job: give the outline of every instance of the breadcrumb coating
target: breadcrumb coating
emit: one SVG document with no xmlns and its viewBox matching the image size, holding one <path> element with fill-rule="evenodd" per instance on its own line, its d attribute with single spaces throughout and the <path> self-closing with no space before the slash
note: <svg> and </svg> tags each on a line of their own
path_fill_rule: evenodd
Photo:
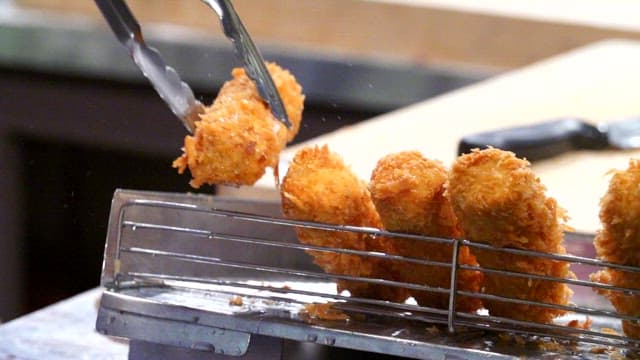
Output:
<svg viewBox="0 0 640 360">
<path fill-rule="evenodd" d="M 516 158 L 513 153 L 493 148 L 477 150 L 459 157 L 452 167 L 447 193 L 467 239 L 500 247 L 508 247 L 560 254 L 566 253 L 562 243 L 564 226 L 561 220 L 565 219 L 564 211 L 557 206 L 555 199 L 545 196 L 545 188 L 531 170 L 528 161 Z M 572 293 L 566 284 L 550 281 L 529 279 L 485 273 L 483 291 L 488 294 L 566 306 Z M 566 262 L 527 256 L 502 253 L 489 250 L 474 249 L 474 253 L 482 267 L 564 278 L 574 277 Z M 483 300 L 491 315 L 521 320 L 548 323 L 566 311 L 497 301 Z"/>
<path fill-rule="evenodd" d="M 201 120 L 196 122 L 194 134 L 185 136 L 183 154 L 172 163 L 181 175 L 188 168 L 193 178 L 189 184 L 196 189 L 205 184 L 252 185 L 263 176 L 267 167 L 276 168 L 281 150 L 294 138 L 299 129 L 302 116 L 304 98 L 301 87 L 292 74 L 273 63 L 266 63 L 267 67 L 279 92 L 292 125 L 292 129 L 288 129 L 273 116 L 268 106 L 261 98 L 254 83 L 240 67 L 232 71 L 233 78 L 224 84 L 212 105 L 205 108 L 205 112 L 200 115 Z"/>
<path fill-rule="evenodd" d="M 596 236 L 594 243 L 598 257 L 605 261 L 623 265 L 640 266 L 640 160 L 630 160 L 628 169 L 615 172 L 611 179 L 606 193 L 601 200 L 600 217 L 602 228 Z M 640 289 L 640 274 L 613 269 L 605 269 L 591 275 L 593 281 L 620 287 Z M 598 289 L 597 291 L 607 297 L 619 313 L 633 316 L 640 317 L 640 295 L 630 295 L 617 291 Z M 628 336 L 635 338 L 640 338 L 640 323 L 622 320 L 623 332 Z"/>
<path fill-rule="evenodd" d="M 360 226 L 381 228 L 380 219 L 374 207 L 365 183 L 356 177 L 350 168 L 346 166 L 340 156 L 333 154 L 326 145 L 321 147 L 306 147 L 297 152 L 281 185 L 282 210 L 286 218 L 332 224 Z M 375 278 L 392 279 L 391 262 L 375 258 L 331 252 L 308 251 L 314 258 L 314 262 L 327 273 Z M 324 230 L 297 228 L 297 236 L 302 243 L 329 247 L 393 253 L 392 244 L 386 239 L 353 232 L 337 232 Z M 400 287 L 382 286 L 352 281 L 338 281 L 338 292 L 347 289 L 354 296 L 387 300 L 402 303 L 408 296 L 407 290 Z"/>
<path fill-rule="evenodd" d="M 379 160 L 372 174 L 369 187 L 373 201 L 386 230 L 420 235 L 451 238 L 460 237 L 462 233 L 450 202 L 444 195 L 448 178 L 447 169 L 439 162 L 425 158 L 419 151 L 407 151 L 388 155 Z M 396 265 L 400 281 L 448 289 L 450 285 L 451 268 L 431 266 L 403 262 Z M 394 244 L 399 255 L 448 263 L 452 262 L 452 245 L 397 238 L 393 238 Z M 449 294 L 424 291 L 411 291 L 411 295 L 415 298 L 419 305 L 444 309 L 448 308 Z M 457 280 L 459 290 L 474 292 L 479 292 L 482 280 L 482 272 L 461 270 Z M 481 308 L 482 304 L 479 299 L 461 296 L 457 298 L 456 310 L 472 312 Z M 460 247 L 458 263 L 477 267 L 478 263 L 467 247 Z"/>
</svg>

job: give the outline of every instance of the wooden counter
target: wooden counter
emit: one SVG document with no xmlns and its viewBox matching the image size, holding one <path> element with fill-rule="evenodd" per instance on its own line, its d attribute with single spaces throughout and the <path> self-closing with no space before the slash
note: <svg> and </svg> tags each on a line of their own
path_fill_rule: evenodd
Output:
<svg viewBox="0 0 640 360">
<path fill-rule="evenodd" d="M 625 41 L 607 41 L 579 49 L 488 80 L 472 86 L 325 135 L 286 150 L 281 157 L 284 164 L 300 147 L 311 144 L 328 144 L 331 149 L 341 154 L 361 178 L 368 179 L 377 160 L 384 155 L 396 151 L 418 149 L 427 156 L 449 164 L 454 160 L 458 139 L 465 134 L 505 126 L 530 123 L 562 116 L 577 116 L 597 122 L 640 114 L 640 92 L 636 88 L 640 81 L 640 43 Z M 593 232 L 599 228 L 598 203 L 608 184 L 607 170 L 626 167 L 629 157 L 640 157 L 640 151 L 609 151 L 579 151 L 536 163 L 534 169 L 553 196 L 567 209 L 572 219 L 570 224 L 578 230 Z M 233 196 L 278 197 L 272 175 L 268 174 L 253 188 L 223 188 L 220 193 Z M 285 165 L 281 169 L 281 174 L 286 173 Z"/>
<path fill-rule="evenodd" d="M 516 68 L 602 39 L 623 38 L 640 40 L 640 24 L 637 20 L 640 4 L 633 0 L 558 0 L 541 3 L 523 0 L 289 0 L 234 0 L 233 4 L 259 46 L 267 43 L 294 51 L 305 50 L 392 58 L 424 64 L 499 71 Z M 204 35 L 221 37 L 221 32 L 215 16 L 201 1 L 171 0 L 128 0 L 127 2 L 142 23 L 172 23 L 202 30 Z M 93 1 L 79 0 L 60 1 L 46 0 L 16 0 L 17 5 L 32 8 L 73 12 L 94 17 L 99 16 Z"/>
</svg>

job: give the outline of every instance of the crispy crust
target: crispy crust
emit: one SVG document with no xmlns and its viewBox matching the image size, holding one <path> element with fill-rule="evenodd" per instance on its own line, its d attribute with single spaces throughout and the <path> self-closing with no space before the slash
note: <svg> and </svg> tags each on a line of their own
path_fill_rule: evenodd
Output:
<svg viewBox="0 0 640 360">
<path fill-rule="evenodd" d="M 322 147 L 307 147 L 300 150 L 295 156 L 281 186 L 281 194 L 283 213 L 288 218 L 334 224 L 373 227 L 380 227 L 381 223 L 364 182 L 357 178 L 337 154 L 331 152 L 326 145 Z M 326 273 L 389 279 L 391 271 L 389 263 L 373 258 L 329 252 L 309 251 L 315 261 Z M 349 232 L 334 232 L 330 231 L 298 228 L 296 229 L 299 240 L 306 244 L 361 250 L 392 252 L 390 241 L 379 237 L 375 238 L 368 235 Z M 383 286 L 377 286 L 359 282 L 338 281 L 339 292 L 347 288 L 355 296 L 381 299 L 399 302 L 404 301 L 408 295 L 405 289 Z"/>
<path fill-rule="evenodd" d="M 484 150 L 475 150 L 458 158 L 452 167 L 448 195 L 467 239 L 500 247 L 509 247 L 561 254 L 566 252 L 562 244 L 564 226 L 559 220 L 565 216 L 553 198 L 546 197 L 544 187 L 531 170 L 527 161 L 516 158 L 513 153 L 491 148 Z M 567 304 L 571 294 L 570 289 L 564 284 L 541 280 L 523 279 L 492 274 L 485 274 L 483 291 L 489 294 L 561 305 Z M 473 251 L 482 267 L 501 269 L 566 278 L 575 276 L 569 271 L 569 263 L 478 249 Z M 484 300 L 484 304 L 492 315 L 544 323 L 551 322 L 555 317 L 563 315 L 566 311 L 495 301 Z"/>
<path fill-rule="evenodd" d="M 598 257 L 605 261 L 625 265 L 640 266 L 640 161 L 631 159 L 627 170 L 614 173 L 606 193 L 601 201 L 600 218 L 603 228 L 597 235 L 594 243 Z M 605 269 L 591 275 L 593 281 L 620 287 L 640 289 L 640 274 L 611 269 Z M 599 289 L 598 292 L 606 296 L 611 302 L 619 313 L 629 315 L 640 316 L 640 295 L 626 295 L 620 292 Z M 622 321 L 623 330 L 627 336 L 640 339 L 640 325 L 629 321 Z"/>
<path fill-rule="evenodd" d="M 461 236 L 461 231 L 449 200 L 444 196 L 448 174 L 446 169 L 441 163 L 424 158 L 418 151 L 408 151 L 388 155 L 379 160 L 372 174 L 369 187 L 373 201 L 386 230 L 422 235 L 452 238 Z M 404 263 L 396 263 L 400 281 L 448 289 L 450 285 L 450 268 Z M 452 246 L 443 244 L 397 238 L 393 239 L 397 252 L 401 255 L 443 262 L 452 262 Z M 444 309 L 448 308 L 449 295 L 424 291 L 412 291 L 411 294 L 420 305 Z M 479 292 L 482 279 L 480 271 L 459 271 L 458 289 L 466 291 Z M 475 298 L 459 297 L 456 307 L 458 311 L 472 312 L 482 307 L 481 301 Z M 476 260 L 467 247 L 461 247 L 459 254 L 459 264 L 478 266 Z"/>
<path fill-rule="evenodd" d="M 252 185 L 265 173 L 266 166 L 274 168 L 278 165 L 279 154 L 286 144 L 294 138 L 300 127 L 304 98 L 301 87 L 289 72 L 272 63 L 267 63 L 267 67 L 274 80 L 285 106 L 288 116 L 294 126 L 289 130 L 273 117 L 266 103 L 261 99 L 253 82 L 248 77 L 243 69 L 232 70 L 233 79 L 224 84 L 213 104 L 205 109 L 196 125 L 195 134 L 186 136 L 184 142 L 183 154 L 173 162 L 173 167 L 181 174 L 188 168 L 193 178 L 190 183 L 195 189 L 205 184 Z"/>
</svg>

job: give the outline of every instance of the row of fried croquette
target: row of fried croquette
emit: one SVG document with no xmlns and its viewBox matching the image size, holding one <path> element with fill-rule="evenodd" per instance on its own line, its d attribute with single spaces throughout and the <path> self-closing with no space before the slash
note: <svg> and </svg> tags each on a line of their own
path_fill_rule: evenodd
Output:
<svg viewBox="0 0 640 360">
<path fill-rule="evenodd" d="M 358 178 L 344 163 L 341 157 L 330 151 L 327 146 L 304 148 L 296 154 L 281 185 L 282 210 L 285 216 L 292 219 L 342 225 L 349 225 L 381 228 L 381 220 L 372 202 L 365 183 Z M 358 276 L 368 278 L 393 278 L 390 264 L 378 258 L 367 258 L 355 255 L 330 252 L 310 251 L 315 263 L 328 273 L 332 274 Z M 367 234 L 351 232 L 336 232 L 324 230 L 297 228 L 297 236 L 302 243 L 337 248 L 394 253 L 391 242 L 381 237 L 373 237 Z M 338 281 L 338 291 L 349 290 L 352 296 L 380 299 L 396 302 L 403 302 L 409 294 L 405 289 L 394 287 L 373 285 L 361 282 Z"/>
<path fill-rule="evenodd" d="M 418 151 L 393 154 L 380 160 L 372 175 L 369 186 L 355 177 L 338 156 L 324 147 L 303 150 L 296 157 L 282 187 L 283 205 L 287 216 L 315 221 L 385 228 L 393 231 L 440 237 L 461 237 L 499 247 L 509 247 L 563 254 L 562 235 L 564 214 L 531 171 L 528 163 L 510 153 L 494 149 L 473 152 L 458 158 L 449 172 L 442 164 L 425 158 Z M 288 130 L 274 118 L 243 69 L 233 69 L 233 79 L 224 84 L 214 103 L 205 109 L 193 135 L 185 137 L 184 152 L 173 164 L 182 174 L 188 167 L 193 178 L 190 184 L 197 188 L 204 184 L 252 185 L 264 174 L 266 167 L 277 168 L 279 153 L 297 134 L 301 122 L 304 98 L 301 87 L 292 74 L 270 62 L 267 67 L 275 82 L 293 126 Z M 600 216 L 603 227 L 595 241 L 598 257 L 605 261 L 640 267 L 640 161 L 631 161 L 628 170 L 615 173 L 602 201 Z M 414 264 L 399 265 L 383 259 L 366 259 L 355 256 L 314 252 L 315 262 L 331 273 L 389 279 L 441 288 L 449 287 L 449 272 L 447 268 Z M 571 293 L 566 285 L 539 280 L 521 279 L 466 270 L 460 272 L 457 286 L 460 290 L 565 305 Z M 452 255 L 451 246 L 397 238 L 389 239 L 349 233 L 330 234 L 316 230 L 298 230 L 302 242 L 364 250 L 380 251 L 447 263 Z M 460 264 L 561 277 L 572 277 L 566 263 L 487 251 L 462 247 L 459 254 Z M 564 312 L 552 309 L 486 300 L 483 305 L 494 315 L 547 323 Z M 407 289 L 342 281 L 338 287 L 350 290 L 354 295 L 400 301 L 410 295 Z M 606 269 L 592 275 L 592 280 L 619 287 L 640 288 L 640 274 Z M 601 289 L 620 313 L 635 316 L 640 315 L 640 296 Z M 446 294 L 412 290 L 412 294 L 421 305 L 446 309 L 448 298 Z M 456 305 L 459 311 L 473 311 L 483 306 L 478 299 L 461 297 Z M 624 320 L 623 327 L 627 335 L 640 339 L 640 324 Z"/>
<path fill-rule="evenodd" d="M 515 158 L 514 154 L 494 149 L 479 151 L 460 157 L 449 172 L 441 163 L 424 158 L 419 152 L 405 152 L 386 156 L 378 162 L 368 185 L 356 177 L 338 155 L 323 147 L 306 147 L 296 154 L 281 187 L 283 213 L 290 218 L 330 223 L 384 228 L 391 231 L 450 238 L 464 237 L 500 247 L 507 246 L 534 250 L 563 253 L 561 213 L 553 199 L 545 196 L 543 187 L 532 173 L 526 161 Z M 328 273 L 380 278 L 445 289 L 451 284 L 449 268 L 413 263 L 403 263 L 349 255 L 312 252 L 315 262 Z M 298 229 L 298 236 L 301 242 L 318 245 L 377 251 L 440 262 L 450 262 L 452 255 L 451 245 L 399 238 L 371 237 L 363 234 L 345 233 Z M 501 277 L 470 270 L 462 270 L 456 284 L 459 290 L 565 305 L 571 293 L 566 284 Z M 467 247 L 461 247 L 459 257 L 460 264 L 520 271 L 565 278 L 572 276 L 567 264 L 550 260 L 518 258 L 498 253 L 478 252 L 478 260 Z M 347 289 L 354 295 L 400 302 L 411 294 L 422 307 L 448 308 L 447 293 L 410 290 L 397 287 L 339 282 L 339 290 Z M 564 312 L 548 308 L 508 304 L 496 301 L 484 301 L 491 314 L 522 320 L 549 322 Z M 472 312 L 481 308 L 483 303 L 476 297 L 459 297 L 456 310 Z"/>
<path fill-rule="evenodd" d="M 600 217 L 602 228 L 597 234 L 595 240 L 595 246 L 598 257 L 604 261 L 624 265 L 640 267 L 640 160 L 631 160 L 626 170 L 615 172 L 610 181 L 607 192 L 601 200 Z M 640 289 L 640 274 L 616 269 L 607 268 L 591 275 L 592 280 L 601 283 L 623 288 Z M 640 317 L 640 295 L 628 294 L 618 291 L 600 289 L 598 292 L 606 296 L 619 313 L 636 317 Z M 640 340 L 640 323 L 636 321 L 622 320 L 624 334 Z"/>
<path fill-rule="evenodd" d="M 445 195 L 448 172 L 442 163 L 425 158 L 417 150 L 387 155 L 379 160 L 371 176 L 369 188 L 376 209 L 380 215 L 384 228 L 390 231 L 436 237 L 457 238 L 462 237 L 462 230 L 449 200 Z M 400 281 L 446 289 L 450 287 L 451 268 L 411 263 L 395 263 Z M 399 238 L 392 239 L 397 254 L 445 263 L 451 263 L 453 249 L 452 245 Z M 411 294 L 420 305 L 442 309 L 448 309 L 449 294 L 429 291 L 413 291 Z M 483 275 L 477 271 L 461 270 L 458 276 L 456 285 L 459 290 L 471 292 L 479 292 Z M 461 296 L 457 299 L 456 310 L 468 312 L 476 311 L 482 307 L 482 302 L 477 298 Z M 458 256 L 459 264 L 478 266 L 476 259 L 467 247 L 461 247 Z"/>
</svg>

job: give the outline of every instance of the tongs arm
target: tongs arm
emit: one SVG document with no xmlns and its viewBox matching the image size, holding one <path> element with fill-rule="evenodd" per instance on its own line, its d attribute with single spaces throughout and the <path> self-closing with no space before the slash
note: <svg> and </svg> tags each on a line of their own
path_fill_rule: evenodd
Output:
<svg viewBox="0 0 640 360">
<path fill-rule="evenodd" d="M 182 122 L 188 131 L 192 133 L 195 129 L 195 122 L 200 119 L 198 115 L 204 111 L 203 105 L 195 98 L 192 90 L 186 83 L 181 80 L 177 72 L 165 63 L 158 52 L 153 48 L 146 45 L 140 26 L 124 0 L 95 0 L 98 7 L 117 38 L 128 50 L 134 62 L 172 111 Z M 265 66 L 264 61 L 246 31 L 230 2 L 225 0 L 217 1 L 203 1 L 215 10 L 221 20 L 225 35 L 232 40 L 236 53 L 241 59 L 248 76 L 255 82 L 261 96 L 269 105 L 274 116 L 288 127 L 291 126 L 282 102 L 272 79 Z"/>
<path fill-rule="evenodd" d="M 203 112 L 203 106 L 194 96 L 189 86 L 181 80 L 177 72 L 172 68 L 167 66 L 156 50 L 146 45 L 139 24 L 123 0 L 95 0 L 96 4 L 104 16 L 119 42 L 127 48 L 134 62 L 172 111 L 183 123 L 189 132 L 193 132 L 195 128 L 195 123 L 198 119 L 198 114 Z"/>
<path fill-rule="evenodd" d="M 236 54 L 240 59 L 245 70 L 248 76 L 255 82 L 260 95 L 269 105 L 274 116 L 281 121 L 288 127 L 292 126 L 289 120 L 284 106 L 273 80 L 269 74 L 265 65 L 262 57 L 245 28 L 237 13 L 229 0 L 201 0 L 206 4 L 210 6 L 218 15 L 222 24 L 223 31 L 227 37 L 233 42 Z"/>
</svg>

